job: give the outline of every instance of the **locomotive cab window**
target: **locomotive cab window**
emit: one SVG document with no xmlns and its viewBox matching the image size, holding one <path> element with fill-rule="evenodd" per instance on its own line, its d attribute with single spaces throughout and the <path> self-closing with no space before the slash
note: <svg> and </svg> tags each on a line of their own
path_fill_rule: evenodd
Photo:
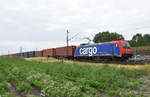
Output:
<svg viewBox="0 0 150 97">
<path fill-rule="evenodd" d="M 130 44 L 128 43 L 122 43 L 123 48 L 126 49 L 130 49 Z"/>
</svg>

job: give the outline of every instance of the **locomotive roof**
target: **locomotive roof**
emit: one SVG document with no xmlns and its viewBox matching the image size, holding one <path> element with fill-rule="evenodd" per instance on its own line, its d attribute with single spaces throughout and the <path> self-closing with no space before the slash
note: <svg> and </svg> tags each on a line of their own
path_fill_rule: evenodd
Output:
<svg viewBox="0 0 150 97">
<path fill-rule="evenodd" d="M 91 46 L 91 45 L 98 45 L 98 44 L 108 44 L 108 43 L 112 43 L 113 41 L 110 41 L 111 42 L 93 43 L 93 44 L 86 44 L 86 45 L 81 45 L 81 46 Z M 116 42 L 121 42 L 120 40 L 116 40 Z M 122 42 L 124 42 L 122 41 Z"/>
<path fill-rule="evenodd" d="M 82 45 L 80 46 L 85 46 L 96 45 L 101 44 L 112 43 L 110 42 L 105 42 L 101 43 L 96 43 L 90 44 Z"/>
</svg>

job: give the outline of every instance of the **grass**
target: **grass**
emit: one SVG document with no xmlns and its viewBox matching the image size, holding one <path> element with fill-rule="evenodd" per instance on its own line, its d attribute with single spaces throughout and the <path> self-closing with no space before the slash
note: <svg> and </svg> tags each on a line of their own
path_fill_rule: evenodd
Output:
<svg viewBox="0 0 150 97">
<path fill-rule="evenodd" d="M 39 57 L 34 57 L 36 58 L 25 58 L 25 60 L 30 61 L 42 62 L 47 63 L 59 62 L 63 62 L 69 64 L 76 64 L 85 65 L 98 66 L 102 66 L 107 65 L 102 63 L 98 63 L 84 62 L 79 62 L 75 61 L 77 62 L 70 60 L 58 60 L 54 58 Z M 134 70 L 132 69 L 139 70 L 146 72 L 150 72 L 150 64 L 140 65 L 134 65 L 130 64 L 126 65 L 118 64 L 106 64 L 111 67 L 120 68 L 129 69 Z"/>
<path fill-rule="evenodd" d="M 0 57 L 0 78 L 2 82 L 1 84 L 0 82 L 0 95 L 2 95 L 5 97 L 13 97 L 15 93 L 12 92 L 9 84 L 12 82 L 16 84 L 17 92 L 23 93 L 25 95 L 29 95 L 40 96 L 35 94 L 32 90 L 33 87 L 36 87 L 37 90 L 40 90 L 40 93 L 42 97 L 92 97 L 109 97 L 113 96 L 130 97 L 135 97 L 139 94 L 139 97 L 144 94 L 133 93 L 135 92 L 130 93 L 126 90 L 137 91 L 139 87 L 142 84 L 138 78 L 140 76 L 144 75 L 148 75 L 149 73 L 137 70 L 131 70 L 120 68 L 110 67 L 107 65 L 100 66 L 82 65 L 78 63 L 72 62 L 74 63 L 67 63 L 63 61 L 55 61 L 48 63 L 39 62 L 31 61 L 27 61 L 22 58 L 8 58 Z"/>
</svg>

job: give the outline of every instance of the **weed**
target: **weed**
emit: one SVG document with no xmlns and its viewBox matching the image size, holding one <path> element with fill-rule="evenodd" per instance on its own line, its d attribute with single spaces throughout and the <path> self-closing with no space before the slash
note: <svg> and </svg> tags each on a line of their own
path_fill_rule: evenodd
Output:
<svg viewBox="0 0 150 97">
<path fill-rule="evenodd" d="M 128 82 L 127 87 L 133 89 L 137 89 L 139 85 L 139 82 L 135 81 L 131 81 L 133 82 Z"/>
<path fill-rule="evenodd" d="M 125 93 L 127 94 L 122 94 L 121 97 L 136 97 L 136 95 L 132 93 Z"/>
<path fill-rule="evenodd" d="M 29 83 L 25 82 L 21 82 L 18 86 L 18 91 L 26 93 L 29 93 L 31 88 L 31 85 Z"/>
<path fill-rule="evenodd" d="M 0 83 L 0 94 L 2 94 L 9 90 L 9 87 L 7 82 L 5 81 L 1 82 Z"/>
</svg>

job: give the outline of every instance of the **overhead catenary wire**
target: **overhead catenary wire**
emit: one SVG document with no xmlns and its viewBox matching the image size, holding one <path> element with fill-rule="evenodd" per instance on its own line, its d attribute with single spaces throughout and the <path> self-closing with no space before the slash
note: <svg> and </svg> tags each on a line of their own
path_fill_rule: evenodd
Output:
<svg viewBox="0 0 150 97">
<path fill-rule="evenodd" d="M 74 37 L 69 38 L 69 33 L 70 33 L 68 29 L 67 30 L 67 34 L 66 41 L 67 47 L 67 51 L 66 52 L 68 57 L 68 51 L 69 53 L 68 49 L 69 45 L 69 41 L 70 41 L 76 37 L 76 36 L 80 34 L 78 33 L 73 36 Z"/>
</svg>

